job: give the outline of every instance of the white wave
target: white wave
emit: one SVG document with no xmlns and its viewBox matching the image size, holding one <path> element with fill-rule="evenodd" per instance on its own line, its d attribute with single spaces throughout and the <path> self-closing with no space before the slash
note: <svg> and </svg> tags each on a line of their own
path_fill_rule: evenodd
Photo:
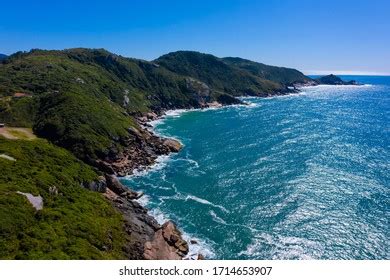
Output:
<svg viewBox="0 0 390 280">
<path fill-rule="evenodd" d="M 360 85 L 323 85 L 307 86 L 300 88 L 303 89 L 321 89 L 321 88 L 325 89 L 329 89 L 333 88 L 338 89 L 354 89 L 364 87 L 371 87 L 374 85 L 370 84 L 364 84 Z"/>
<path fill-rule="evenodd" d="M 245 255 L 251 258 L 262 257 L 264 248 L 266 246 L 271 246 L 271 258 L 280 260 L 287 259 L 299 259 L 303 260 L 312 259 L 319 259 L 323 253 L 323 249 L 321 245 L 317 242 L 302 238 L 295 237 L 283 236 L 276 234 L 261 233 L 257 235 L 253 238 L 252 243 L 248 245 L 246 250 L 242 251 L 238 254 L 240 256 Z M 309 251 L 313 252 L 314 254 L 306 253 Z"/>
<path fill-rule="evenodd" d="M 205 199 L 203 199 L 193 195 L 187 195 L 185 199 L 185 201 L 189 200 L 193 200 L 200 203 L 205 205 L 209 205 L 213 207 L 218 208 L 227 213 L 229 213 L 231 212 L 224 207 L 220 205 L 214 204 L 211 202 Z"/>
<path fill-rule="evenodd" d="M 171 118 L 177 118 L 181 116 L 186 113 L 193 112 L 202 112 L 218 110 L 229 108 L 242 107 L 248 107 L 252 108 L 261 106 L 257 103 L 249 102 L 251 103 L 243 104 L 238 104 L 228 105 L 217 107 L 196 108 L 186 109 L 179 109 L 169 110 L 164 113 L 164 115 L 155 120 L 151 121 L 147 123 L 152 126 L 152 130 L 155 134 L 159 135 L 161 135 L 156 132 L 154 128 L 159 125 L 165 122 L 166 119 Z M 242 97 L 239 99 L 244 100 L 245 98 L 246 97 Z"/>
<path fill-rule="evenodd" d="M 145 207 L 149 204 L 150 198 L 149 196 L 144 194 L 141 198 L 137 199 L 137 200 L 141 206 Z"/>
<path fill-rule="evenodd" d="M 225 221 L 221 218 L 212 210 L 209 211 L 209 212 L 212 217 L 213 220 L 218 223 L 222 224 L 227 225 L 227 222 Z"/>
<path fill-rule="evenodd" d="M 178 117 L 182 115 L 184 113 L 189 112 L 194 110 L 196 109 L 177 109 L 173 110 L 169 110 L 164 113 L 165 117 Z"/>
<path fill-rule="evenodd" d="M 179 161 L 183 161 L 189 163 L 189 165 L 190 165 L 194 166 L 191 168 L 199 168 L 199 163 L 195 160 L 188 158 L 175 158 L 177 159 L 172 160 L 176 162 Z"/>
<path fill-rule="evenodd" d="M 204 240 L 190 235 L 185 232 L 183 232 L 182 236 L 184 240 L 186 240 L 189 245 L 189 251 L 187 255 L 184 259 L 191 260 L 196 260 L 199 254 L 200 254 L 207 258 L 207 259 L 211 259 L 215 258 L 215 254 L 213 249 L 211 245 L 207 242 Z"/>
<path fill-rule="evenodd" d="M 124 178 L 128 178 L 144 176 L 148 174 L 150 172 L 157 171 L 163 169 L 168 163 L 171 159 L 170 155 L 161 155 L 156 158 L 155 163 L 142 169 L 137 169 L 133 171 L 133 174 L 125 176 Z"/>
</svg>

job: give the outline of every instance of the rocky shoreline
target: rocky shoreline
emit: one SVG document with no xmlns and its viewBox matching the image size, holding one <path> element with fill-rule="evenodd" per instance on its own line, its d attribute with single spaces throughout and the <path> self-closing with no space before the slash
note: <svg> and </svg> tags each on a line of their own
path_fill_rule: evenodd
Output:
<svg viewBox="0 0 390 280">
<path fill-rule="evenodd" d="M 186 258 L 189 251 L 189 246 L 188 242 L 184 240 L 182 234 L 173 221 L 168 221 L 161 225 L 156 220 L 154 217 L 148 214 L 148 209 L 139 204 L 137 200 L 144 195 L 141 193 L 137 193 L 121 183 L 118 178 L 133 174 L 135 171 L 148 169 L 154 164 L 159 156 L 175 153 L 180 151 L 182 147 L 181 143 L 175 139 L 162 137 L 158 136 L 153 132 L 151 122 L 156 121 L 164 117 L 167 111 L 161 110 L 157 112 L 150 112 L 136 117 L 138 128 L 128 128 L 129 137 L 121 140 L 127 148 L 121 151 L 112 150 L 106 158 L 97 160 L 92 164 L 105 174 L 96 181 L 83 186 L 91 190 L 101 192 L 120 213 L 122 213 L 125 223 L 124 227 L 128 237 L 124 250 L 128 259 L 167 260 L 178 260 Z M 242 104 L 247 104 L 237 99 L 233 103 L 231 99 L 229 104 L 222 104 L 218 102 L 207 103 L 196 109 L 219 108 L 227 105 Z M 194 258 L 200 260 L 205 259 L 203 255 L 199 254 Z M 284 92 L 278 95 L 282 95 L 287 94 Z M 191 240 L 191 243 L 196 241 Z"/>
<path fill-rule="evenodd" d="M 152 112 L 143 115 L 136 118 L 138 123 L 138 128 L 128 128 L 129 136 L 124 141 L 127 148 L 121 151 L 110 151 L 109 155 L 104 159 L 97 160 L 92 164 L 105 175 L 99 177 L 96 181 L 83 184 L 85 188 L 102 193 L 105 198 L 109 200 L 113 207 L 118 210 L 122 214 L 124 221 L 124 227 L 127 234 L 127 239 L 124 251 L 128 259 L 166 260 L 179 260 L 185 258 L 189 251 L 189 244 L 183 238 L 181 233 L 172 220 L 160 225 L 154 217 L 148 214 L 148 210 L 136 201 L 143 196 L 143 193 L 136 192 L 125 186 L 119 181 L 118 177 L 130 175 L 136 170 L 145 170 L 154 164 L 159 156 L 166 155 L 171 153 L 180 151 L 182 144 L 178 141 L 174 139 L 161 137 L 154 134 L 150 129 L 151 125 L 149 123 L 162 117 L 164 113 L 163 111 L 158 115 Z M 198 255 L 195 259 L 203 259 L 203 255 Z"/>
</svg>

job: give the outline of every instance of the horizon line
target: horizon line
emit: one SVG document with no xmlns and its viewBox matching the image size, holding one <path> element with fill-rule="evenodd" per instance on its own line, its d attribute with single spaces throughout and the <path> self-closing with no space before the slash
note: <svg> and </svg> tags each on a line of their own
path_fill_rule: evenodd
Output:
<svg viewBox="0 0 390 280">
<path fill-rule="evenodd" d="M 332 74 L 337 75 L 347 75 L 366 76 L 390 76 L 390 72 L 386 72 L 368 71 L 348 70 L 305 70 L 301 71 L 306 75 L 328 75 Z"/>
</svg>

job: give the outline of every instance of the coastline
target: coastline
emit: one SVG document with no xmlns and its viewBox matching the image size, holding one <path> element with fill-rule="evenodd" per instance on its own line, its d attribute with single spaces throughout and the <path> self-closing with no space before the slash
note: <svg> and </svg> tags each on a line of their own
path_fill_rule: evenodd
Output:
<svg viewBox="0 0 390 280">
<path fill-rule="evenodd" d="M 304 93 L 305 88 L 317 87 L 322 85 L 309 85 L 303 85 L 288 93 L 284 92 L 270 96 L 242 96 L 238 99 L 243 102 L 239 104 L 225 105 L 218 103 L 207 104 L 207 107 L 182 109 L 163 110 L 158 113 L 152 112 L 137 118 L 137 122 L 141 129 L 163 140 L 171 140 L 180 144 L 180 148 L 178 150 L 160 154 L 146 165 L 138 165 L 130 172 L 132 173 L 124 176 L 117 176 L 120 180 L 129 176 L 143 176 L 147 173 L 165 166 L 164 162 L 170 159 L 172 155 L 180 151 L 184 144 L 178 139 L 161 134 L 154 128 L 168 117 L 180 117 L 183 113 L 195 111 L 199 111 L 216 110 L 233 106 L 250 106 L 253 104 L 245 102 L 245 99 L 256 98 L 270 98 L 297 95 Z M 204 259 L 204 255 L 200 253 L 201 249 L 201 245 L 197 238 L 193 238 L 179 228 L 176 228 L 180 233 L 181 238 L 187 243 L 188 251 L 185 255 L 181 256 L 181 259 L 189 259 L 193 260 L 200 259 Z M 173 222 L 165 218 L 163 213 L 154 213 L 154 209 L 148 209 L 147 204 L 147 196 L 142 196 L 135 199 L 135 201 L 152 220 L 156 221 L 160 228 L 167 222 Z M 325 85 L 323 86 L 350 87 L 359 87 L 363 85 Z M 125 185 L 125 187 L 130 189 L 131 186 Z"/>
<path fill-rule="evenodd" d="M 163 139 L 167 139 L 177 141 L 183 148 L 184 144 L 179 139 L 161 134 L 156 131 L 155 128 L 158 124 L 168 117 L 180 117 L 183 113 L 195 111 L 217 110 L 229 106 L 247 106 L 250 104 L 228 105 L 223 105 L 219 103 L 213 103 L 207 107 L 199 108 L 179 109 L 167 110 L 163 111 L 158 115 L 154 113 L 138 118 L 138 124 L 144 129 L 148 131 L 152 134 Z M 182 238 L 188 245 L 188 252 L 180 259 L 187 260 L 200 260 L 205 259 L 205 256 L 212 256 L 213 254 L 212 250 L 204 247 L 207 246 L 199 238 L 191 236 L 175 225 L 177 230 L 179 231 Z M 143 176 L 147 173 L 157 169 L 163 168 L 165 165 L 164 163 L 170 159 L 176 152 L 171 152 L 168 154 L 160 154 L 150 165 L 144 166 L 139 166 L 133 170 L 131 174 L 124 176 L 120 176 L 117 178 L 121 181 L 127 177 L 138 176 Z M 142 194 L 142 196 L 134 199 L 137 204 L 148 212 L 145 212 L 161 226 L 167 223 L 175 223 L 166 217 L 164 213 L 156 213 L 154 209 L 148 209 L 147 205 L 148 203 L 147 195 Z M 124 184 L 123 184 L 127 189 L 132 187 Z M 145 116 L 147 120 L 145 123 Z"/>
</svg>

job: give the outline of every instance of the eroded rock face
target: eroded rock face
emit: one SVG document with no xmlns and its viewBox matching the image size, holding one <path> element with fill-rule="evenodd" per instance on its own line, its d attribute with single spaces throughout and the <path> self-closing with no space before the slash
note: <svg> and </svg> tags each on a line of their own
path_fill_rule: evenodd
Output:
<svg viewBox="0 0 390 280">
<path fill-rule="evenodd" d="M 104 196 L 111 202 L 113 206 L 121 212 L 123 216 L 125 229 L 128 235 L 124 250 L 129 259 L 168 260 L 181 260 L 188 252 L 188 246 L 187 241 L 183 240 L 180 232 L 172 222 L 168 222 L 161 226 L 152 216 L 148 215 L 148 211 L 135 200 L 120 196 L 107 188 Z"/>
<path fill-rule="evenodd" d="M 156 135 L 144 128 L 140 127 L 136 128 L 131 126 L 128 130 L 129 134 L 126 138 L 120 140 L 123 145 L 124 149 L 119 151 L 113 147 L 111 151 L 107 154 L 106 158 L 97 160 L 92 164 L 105 173 L 116 175 L 121 177 L 132 174 L 134 170 L 147 167 L 153 164 L 160 155 L 166 155 L 172 152 L 178 152 L 182 147 L 181 143 L 176 140 L 163 138 Z M 155 119 L 157 115 L 150 112 L 148 118 Z"/>
<path fill-rule="evenodd" d="M 106 173 L 105 178 L 107 184 L 107 188 L 109 189 L 117 195 L 131 200 L 134 199 L 138 199 L 144 194 L 142 193 L 138 193 L 123 185 L 115 175 L 111 175 L 107 174 Z"/>
<path fill-rule="evenodd" d="M 145 259 L 150 260 L 162 260 L 166 259 L 175 260 L 180 260 L 187 254 L 189 250 L 187 242 L 183 240 L 181 234 L 178 230 L 175 225 L 172 221 L 167 221 L 169 222 L 164 223 L 161 228 L 156 231 L 152 240 L 145 243 L 145 248 L 144 255 Z"/>
<path fill-rule="evenodd" d="M 124 246 L 124 250 L 128 259 L 144 259 L 144 244 L 148 241 L 152 240 L 156 231 L 161 227 L 154 218 L 147 213 L 147 209 L 141 206 L 137 201 L 119 196 L 109 189 L 107 189 L 104 195 L 119 212 L 121 212 L 124 220 L 124 228 L 127 234 L 127 240 Z"/>
</svg>

